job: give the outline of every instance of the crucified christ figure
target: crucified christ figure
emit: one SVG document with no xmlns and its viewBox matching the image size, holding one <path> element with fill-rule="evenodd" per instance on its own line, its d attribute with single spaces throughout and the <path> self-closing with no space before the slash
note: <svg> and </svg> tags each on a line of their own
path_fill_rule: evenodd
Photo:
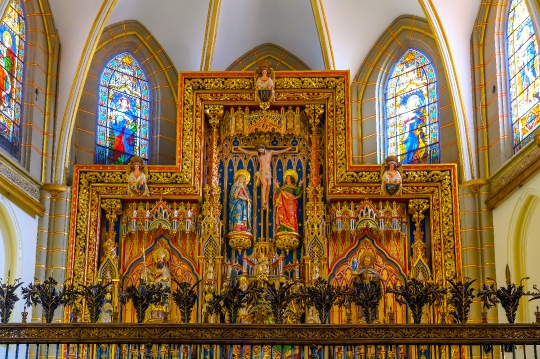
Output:
<svg viewBox="0 0 540 359">
<path fill-rule="evenodd" d="M 288 151 L 294 147 L 290 146 L 282 150 L 268 150 L 264 144 L 260 144 L 257 149 L 257 151 L 249 151 L 242 148 L 238 146 L 238 150 L 244 153 L 252 156 L 257 154 L 258 160 L 260 165 L 259 170 L 255 175 L 256 180 L 258 178 L 261 184 L 262 188 L 262 209 L 268 209 L 268 200 L 270 189 L 272 182 L 271 160 L 274 154 L 279 154 L 284 153 Z"/>
</svg>

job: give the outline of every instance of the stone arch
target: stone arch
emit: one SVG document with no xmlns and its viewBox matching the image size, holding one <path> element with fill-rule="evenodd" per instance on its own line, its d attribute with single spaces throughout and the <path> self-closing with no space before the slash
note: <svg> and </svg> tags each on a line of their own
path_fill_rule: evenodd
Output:
<svg viewBox="0 0 540 359">
<path fill-rule="evenodd" d="M 471 46 L 472 76 L 475 131 L 477 146 L 478 161 L 480 173 L 479 178 L 488 177 L 495 172 L 514 155 L 512 133 L 512 127 L 510 121 L 509 81 L 507 71 L 508 67 L 506 39 L 506 28 L 508 20 L 510 0 L 504 0 L 498 1 L 490 0 L 481 3 L 471 39 Z M 540 41 L 540 25 L 537 2 L 533 0 L 526 0 L 536 32 L 537 41 Z"/>
<path fill-rule="evenodd" d="M 282 47 L 272 43 L 266 43 L 257 46 L 235 60 L 226 70 L 229 71 L 254 71 L 258 66 L 258 62 L 262 60 L 266 60 L 270 62 L 272 66 L 275 70 L 287 70 L 291 71 L 300 70 L 311 70 L 301 59 Z"/>
<path fill-rule="evenodd" d="M 24 64 L 22 100 L 22 115 L 19 153 L 14 160 L 33 177 L 39 181 L 46 182 L 50 180 L 52 163 L 54 119 L 56 115 L 57 72 L 59 59 L 60 45 L 51 10 L 48 0 L 29 0 L 21 2 L 24 13 L 26 25 L 26 44 Z"/>
<path fill-rule="evenodd" d="M 12 279 L 21 278 L 23 266 L 22 255 L 22 238 L 16 214 L 11 207 L 13 205 L 2 195 L 0 195 L 0 241 L 1 251 L 0 256 L 4 262 L 3 267 L 0 267 L 0 278 L 6 279 L 9 271 Z"/>
<path fill-rule="evenodd" d="M 403 15 L 394 20 L 391 24 L 379 38 L 370 51 L 355 77 L 351 88 L 352 106 L 352 133 L 348 134 L 353 150 L 353 163 L 381 163 L 385 156 L 385 91 L 388 78 L 394 65 L 409 48 L 414 48 L 419 50 L 428 57 L 434 67 L 437 74 L 438 104 L 440 132 L 440 156 L 441 162 L 460 162 L 460 148 L 455 126 L 455 117 L 448 88 L 444 65 L 440 55 L 435 36 L 425 19 L 410 15 Z"/>
<path fill-rule="evenodd" d="M 175 154 L 177 123 L 177 93 L 176 89 L 178 78 L 176 69 L 164 50 L 151 33 L 139 21 L 131 20 L 117 23 L 109 26 L 103 31 L 92 59 L 87 77 L 85 81 L 76 117 L 74 134 L 72 139 L 70 164 L 93 164 L 95 160 L 96 132 L 98 100 L 97 95 L 99 78 L 103 67 L 111 58 L 122 52 L 129 52 L 141 65 L 147 76 L 151 88 L 150 153 L 149 164 L 176 164 Z"/>
<path fill-rule="evenodd" d="M 521 278 L 531 277 L 531 281 L 524 281 L 525 291 L 533 290 L 532 286 L 539 277 L 534 277 L 540 268 L 534 257 L 540 250 L 540 243 L 537 237 L 537 230 L 540 229 L 540 223 L 534 220 L 540 217 L 540 191 L 529 187 L 520 195 L 510 219 L 510 223 L 507 242 L 507 263 L 511 272 L 511 281 L 518 284 Z M 516 322 L 521 323 L 527 323 L 534 319 L 532 308 L 536 306 L 533 302 L 530 306 L 528 301 L 524 301 L 518 308 Z M 497 278 L 499 286 L 505 285 L 505 278 Z M 499 318 L 504 317 L 504 311 L 499 311 Z M 506 263 L 499 263 L 500 267 L 504 267 Z"/>
</svg>

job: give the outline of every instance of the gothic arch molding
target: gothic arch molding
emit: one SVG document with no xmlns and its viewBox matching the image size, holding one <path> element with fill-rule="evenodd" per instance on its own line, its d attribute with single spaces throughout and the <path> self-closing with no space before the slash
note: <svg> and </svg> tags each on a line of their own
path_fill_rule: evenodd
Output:
<svg viewBox="0 0 540 359">
<path fill-rule="evenodd" d="M 513 131 L 510 123 L 508 65 L 506 39 L 510 0 L 495 1 L 491 0 L 481 3 L 471 39 L 472 76 L 475 130 L 480 177 L 487 178 L 491 176 L 514 156 L 513 143 Z M 540 22 L 538 13 L 539 9 L 538 2 L 534 0 L 526 0 L 536 32 L 536 39 L 540 42 Z"/>
<path fill-rule="evenodd" d="M 151 89 L 150 144 L 150 164 L 172 164 L 176 163 L 175 154 L 176 139 L 170 133 L 176 133 L 176 115 L 177 95 L 176 88 L 178 79 L 176 69 L 164 50 L 151 33 L 139 21 L 131 20 L 110 25 L 103 31 L 92 59 L 77 112 L 71 150 L 70 159 L 70 164 L 93 164 L 95 160 L 96 127 L 98 102 L 97 96 L 99 76 L 104 65 L 117 54 L 127 51 L 140 63 L 148 78 Z"/>
<path fill-rule="evenodd" d="M 48 0 L 29 0 L 20 2 L 24 12 L 26 28 L 25 38 L 26 42 L 23 79 L 21 131 L 20 136 L 20 147 L 18 155 L 14 157 L 8 154 L 1 156 L 9 161 L 17 164 L 26 170 L 29 175 L 40 182 L 47 182 L 50 178 L 50 170 L 52 163 L 54 119 L 56 115 L 55 96 L 57 89 L 59 50 L 60 44 Z M 7 3 L 1 5 L 9 5 L 9 0 Z"/>
<path fill-rule="evenodd" d="M 355 77 L 351 88 L 352 92 L 352 132 L 347 140 L 352 142 L 354 163 L 381 163 L 386 154 L 385 143 L 385 116 L 384 105 L 386 84 L 393 66 L 409 48 L 414 48 L 419 50 L 429 58 L 437 73 L 438 106 L 440 130 L 440 157 L 442 163 L 453 162 L 459 162 L 462 155 L 455 126 L 455 117 L 448 88 L 444 65 L 440 55 L 435 37 L 426 20 L 415 16 L 404 15 L 397 18 L 379 38 L 370 51 Z"/>
<path fill-rule="evenodd" d="M 238 58 L 225 70 L 230 71 L 254 71 L 257 67 L 259 61 L 264 60 L 269 61 L 275 70 L 294 70 L 311 70 L 301 59 L 282 47 L 272 43 L 266 43 L 255 47 Z"/>
</svg>

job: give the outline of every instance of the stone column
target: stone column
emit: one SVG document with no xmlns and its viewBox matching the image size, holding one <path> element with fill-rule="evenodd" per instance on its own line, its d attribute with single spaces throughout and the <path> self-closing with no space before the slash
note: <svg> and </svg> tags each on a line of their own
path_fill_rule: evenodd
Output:
<svg viewBox="0 0 540 359">
<path fill-rule="evenodd" d="M 485 201 L 489 195 L 489 188 L 487 180 L 483 179 L 477 179 L 465 182 L 461 185 L 459 190 L 462 258 L 463 277 L 467 277 L 478 280 L 473 285 L 475 291 L 484 284 L 487 278 L 495 278 L 494 239 L 493 233 L 492 212 L 487 209 Z M 478 298 L 475 298 L 470 311 L 469 322 L 474 323 L 481 323 L 482 304 Z M 497 309 L 494 307 L 488 311 L 488 322 L 497 322 Z"/>
<path fill-rule="evenodd" d="M 70 188 L 66 186 L 54 184 L 46 184 L 42 186 L 41 197 L 42 204 L 46 209 L 46 214 L 39 221 L 37 244 L 36 263 L 36 269 L 35 276 L 39 281 L 43 281 L 51 275 L 59 284 L 59 291 L 65 279 L 67 259 L 70 204 L 71 195 Z M 40 306 L 32 310 L 32 321 L 40 322 L 42 319 L 42 311 Z M 53 322 L 62 322 L 63 308 L 59 308 L 56 312 Z"/>
</svg>

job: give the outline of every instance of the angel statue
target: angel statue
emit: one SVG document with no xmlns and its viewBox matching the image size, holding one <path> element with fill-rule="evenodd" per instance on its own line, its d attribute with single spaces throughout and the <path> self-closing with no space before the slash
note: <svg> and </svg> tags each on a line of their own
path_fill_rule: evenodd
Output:
<svg viewBox="0 0 540 359">
<path fill-rule="evenodd" d="M 133 156 L 130 161 L 127 167 L 128 179 L 128 192 L 132 197 L 135 196 L 141 197 L 142 196 L 150 196 L 148 185 L 147 187 L 147 179 L 148 171 L 146 166 L 141 158 L 137 156 Z"/>
<path fill-rule="evenodd" d="M 396 156 L 391 155 L 386 158 L 384 162 L 381 166 L 381 193 L 391 196 L 400 195 L 402 191 L 401 162 L 399 163 Z"/>
<path fill-rule="evenodd" d="M 275 78 L 275 74 L 269 62 L 265 60 L 259 62 L 258 69 L 255 70 L 254 81 L 255 79 L 255 98 L 257 102 L 273 102 L 274 100 Z"/>
</svg>

